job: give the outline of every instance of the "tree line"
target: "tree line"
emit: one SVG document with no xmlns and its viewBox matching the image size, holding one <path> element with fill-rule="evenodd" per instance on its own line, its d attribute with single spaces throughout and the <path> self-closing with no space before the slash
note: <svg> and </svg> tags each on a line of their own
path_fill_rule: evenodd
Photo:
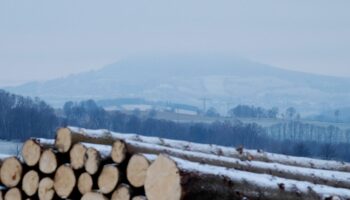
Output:
<svg viewBox="0 0 350 200">
<path fill-rule="evenodd" d="M 293 138 L 288 138 L 281 140 L 268 136 L 267 129 L 262 127 L 255 123 L 243 123 L 239 120 L 231 121 L 217 121 L 213 123 L 179 123 L 172 121 L 159 119 L 155 119 L 156 111 L 151 110 L 149 115 L 138 115 L 138 113 L 128 114 L 118 111 L 107 111 L 97 105 L 93 100 L 89 100 L 80 102 L 68 102 L 60 109 L 54 109 L 43 101 L 39 99 L 35 98 L 24 97 L 8 93 L 0 90 L 0 133 L 1 139 L 14 140 L 22 140 L 32 137 L 44 137 L 53 138 L 56 128 L 69 125 L 94 129 L 107 129 L 119 132 L 130 132 L 145 135 L 184 140 L 196 142 L 238 147 L 242 145 L 246 148 L 261 149 L 272 152 L 301 156 L 319 157 L 330 159 L 330 158 L 349 161 L 350 157 L 346 143 L 333 144 L 325 142 L 293 140 Z"/>
</svg>

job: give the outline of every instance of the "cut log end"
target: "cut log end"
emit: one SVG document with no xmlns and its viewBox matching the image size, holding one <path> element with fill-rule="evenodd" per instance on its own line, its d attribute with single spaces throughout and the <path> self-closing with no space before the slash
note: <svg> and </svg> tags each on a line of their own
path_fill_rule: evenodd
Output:
<svg viewBox="0 0 350 200">
<path fill-rule="evenodd" d="M 118 164 L 122 163 L 125 160 L 127 152 L 127 148 L 124 142 L 120 140 L 117 140 L 113 143 L 111 155 L 113 161 Z"/>
<path fill-rule="evenodd" d="M 54 173 L 57 167 L 57 160 L 56 156 L 52 150 L 50 149 L 46 149 L 42 154 L 39 163 L 39 167 L 40 171 L 44 173 L 45 174 L 50 174 Z"/>
<path fill-rule="evenodd" d="M 24 163 L 29 166 L 35 166 L 39 161 L 41 154 L 41 148 L 39 144 L 34 140 L 32 139 L 28 139 L 23 145 L 22 149 L 21 154 L 23 158 Z"/>
<path fill-rule="evenodd" d="M 80 199 L 83 200 L 107 200 L 107 197 L 106 197 L 102 194 L 95 192 L 89 192 L 85 194 L 84 194 L 82 198 Z"/>
<path fill-rule="evenodd" d="M 87 149 L 83 144 L 79 143 L 76 144 L 75 143 L 70 151 L 70 162 L 72 166 L 72 168 L 76 170 L 80 169 L 84 167 L 84 157 L 87 150 Z"/>
<path fill-rule="evenodd" d="M 69 197 L 72 192 L 74 188 L 76 183 L 76 178 L 73 169 L 68 165 L 61 165 L 57 170 L 55 174 L 54 181 L 54 188 L 58 196 L 62 198 L 66 198 Z"/>
<path fill-rule="evenodd" d="M 72 140 L 71 133 L 70 129 L 66 128 L 61 128 L 57 130 L 56 138 L 55 142 L 55 146 L 59 152 L 64 153 L 68 152 L 70 149 L 72 145 Z"/>
<path fill-rule="evenodd" d="M 131 185 L 135 187 L 140 187 L 144 186 L 147 171 L 150 165 L 150 163 L 147 158 L 142 155 L 138 154 L 136 154 L 131 157 L 127 166 L 127 178 Z"/>
<path fill-rule="evenodd" d="M 181 179 L 178 168 L 175 162 L 168 157 L 164 155 L 159 155 L 157 159 L 152 163 L 147 172 L 145 183 L 145 189 L 146 195 L 149 200 L 157 200 L 162 199 L 173 200 L 177 200 L 181 199 L 182 190 L 181 185 Z"/>
<path fill-rule="evenodd" d="M 32 196 L 37 192 L 39 184 L 39 176 L 37 172 L 33 170 L 31 170 L 25 174 L 22 181 L 22 189 L 25 194 L 30 197 Z"/>
<path fill-rule="evenodd" d="M 91 148 L 91 147 L 87 149 L 85 156 L 85 162 L 84 167 L 85 165 L 85 169 L 89 174 L 93 175 L 98 171 L 101 160 L 101 156 L 99 152 L 95 148 Z"/>
<path fill-rule="evenodd" d="M 11 188 L 11 189 L 7 191 L 4 197 L 4 200 L 22 200 L 22 196 L 21 191 L 17 188 Z"/>
<path fill-rule="evenodd" d="M 80 193 L 84 195 L 85 194 L 92 191 L 93 184 L 93 180 L 91 176 L 86 172 L 82 173 L 79 177 L 78 181 L 78 185 L 77 186 Z"/>
<path fill-rule="evenodd" d="M 131 199 L 133 200 L 146 200 L 148 199 L 144 196 L 140 195 L 138 196 L 136 196 Z"/>
<path fill-rule="evenodd" d="M 131 198 L 131 190 L 129 186 L 130 185 L 124 184 L 120 184 L 117 188 L 113 193 L 111 199 L 112 200 L 130 200 Z"/>
<path fill-rule="evenodd" d="M 1 167 L 0 175 L 2 183 L 7 187 L 13 187 L 17 186 L 21 179 L 22 173 L 22 166 L 20 162 L 17 158 L 14 157 L 10 157 L 10 158 L 5 159 Z"/>
<path fill-rule="evenodd" d="M 38 194 L 39 200 L 52 200 L 54 197 L 55 192 L 54 189 L 54 183 L 52 179 L 48 177 L 44 178 L 39 182 Z"/>
<path fill-rule="evenodd" d="M 98 183 L 99 191 L 104 194 L 107 194 L 112 192 L 116 187 L 118 183 L 119 179 L 119 172 L 118 168 L 114 165 L 105 165 L 103 168 L 101 173 L 99 177 L 98 178 Z"/>
</svg>

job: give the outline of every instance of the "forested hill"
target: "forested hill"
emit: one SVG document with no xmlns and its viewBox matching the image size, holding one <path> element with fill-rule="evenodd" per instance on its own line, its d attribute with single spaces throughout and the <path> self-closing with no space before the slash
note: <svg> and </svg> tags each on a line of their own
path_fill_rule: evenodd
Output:
<svg viewBox="0 0 350 200">
<path fill-rule="evenodd" d="M 227 103 L 234 105 L 243 103 L 268 107 L 276 106 L 282 108 L 293 106 L 299 110 L 306 112 L 318 112 L 325 108 L 325 102 L 330 102 L 327 106 L 331 109 L 344 106 L 350 106 L 350 88 L 343 86 L 350 85 L 350 78 L 335 77 L 318 75 L 286 70 L 238 58 L 213 55 L 173 55 L 165 56 L 160 55 L 156 56 L 137 56 L 123 59 L 115 63 L 94 71 L 86 72 L 43 82 L 34 82 L 6 89 L 17 94 L 32 96 L 38 96 L 53 105 L 62 106 L 67 99 L 78 101 L 92 98 L 96 100 L 112 98 L 141 98 L 159 101 L 170 101 L 198 106 L 202 105 L 202 98 L 208 98 L 213 99 L 213 104 L 221 111 L 226 108 Z"/>
</svg>

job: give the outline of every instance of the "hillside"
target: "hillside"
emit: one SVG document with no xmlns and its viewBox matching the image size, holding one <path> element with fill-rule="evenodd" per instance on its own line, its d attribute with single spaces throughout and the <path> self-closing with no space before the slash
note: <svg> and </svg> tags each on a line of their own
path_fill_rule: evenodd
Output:
<svg viewBox="0 0 350 200">
<path fill-rule="evenodd" d="M 82 73 L 44 82 L 34 82 L 6 89 L 17 94 L 40 97 L 56 106 L 62 105 L 66 100 L 79 100 L 91 98 L 97 99 L 120 98 L 143 98 L 151 100 L 173 101 L 198 106 L 202 105 L 201 98 L 209 98 L 208 106 L 214 106 L 224 113 L 229 106 L 241 103 L 258 105 L 266 107 L 278 106 L 282 108 L 293 106 L 304 112 L 312 112 L 339 107 L 349 106 L 350 98 L 350 87 L 343 87 L 350 84 L 350 78 L 343 78 L 317 75 L 285 70 L 237 58 L 218 56 L 193 56 L 175 55 L 167 56 L 132 57 L 104 67 L 99 70 Z"/>
</svg>

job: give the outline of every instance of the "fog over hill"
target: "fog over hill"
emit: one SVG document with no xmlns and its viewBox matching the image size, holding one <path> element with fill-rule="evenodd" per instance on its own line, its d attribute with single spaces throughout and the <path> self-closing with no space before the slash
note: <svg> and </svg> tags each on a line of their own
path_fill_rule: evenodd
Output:
<svg viewBox="0 0 350 200">
<path fill-rule="evenodd" d="M 268 107 L 277 106 L 283 109 L 288 106 L 294 106 L 303 113 L 316 112 L 339 107 L 350 106 L 350 78 L 325 76 L 286 70 L 238 58 L 212 55 L 173 55 L 169 56 L 144 56 L 130 57 L 97 70 L 73 75 L 63 78 L 42 82 L 33 82 L 14 87 L 4 88 L 8 91 L 23 95 L 37 96 L 56 106 L 62 105 L 66 100 L 79 100 L 91 98 L 96 99 L 127 98 L 134 97 L 152 100 L 170 101 L 200 106 L 202 105 L 201 98 L 208 98 L 208 106 L 214 106 L 223 112 L 229 107 L 239 103 L 246 104 L 251 104 Z"/>
</svg>

